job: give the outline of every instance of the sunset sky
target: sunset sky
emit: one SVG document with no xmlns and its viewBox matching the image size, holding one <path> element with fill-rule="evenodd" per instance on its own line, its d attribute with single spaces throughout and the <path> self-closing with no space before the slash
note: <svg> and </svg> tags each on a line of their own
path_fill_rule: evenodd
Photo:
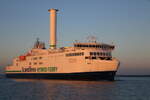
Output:
<svg viewBox="0 0 150 100">
<path fill-rule="evenodd" d="M 116 48 L 112 55 L 120 60 L 121 64 L 119 69 L 118 74 L 150 74 L 150 0 L 0 0 L 0 64 L 1 70 L 5 65 L 11 64 L 11 60 L 15 57 L 20 55 L 31 49 L 37 37 L 39 37 L 41 41 L 45 42 L 48 49 L 49 33 L 49 17 L 48 8 L 55 8 L 59 9 L 58 16 L 58 29 L 57 27 L 58 45 L 59 47 L 64 46 L 71 46 L 74 40 L 82 40 L 82 41 L 86 40 L 86 37 L 90 35 L 96 36 L 99 42 L 112 43 L 116 45 Z"/>
</svg>

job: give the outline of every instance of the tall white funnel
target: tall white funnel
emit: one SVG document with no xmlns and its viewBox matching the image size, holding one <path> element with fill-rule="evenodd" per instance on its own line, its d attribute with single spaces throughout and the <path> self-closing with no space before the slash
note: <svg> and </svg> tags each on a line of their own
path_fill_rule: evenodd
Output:
<svg viewBox="0 0 150 100">
<path fill-rule="evenodd" d="M 57 13 L 55 13 L 59 10 L 55 9 L 51 9 L 47 10 L 50 12 L 50 38 L 49 42 L 51 50 L 52 49 L 56 49 L 57 40 L 56 35 L 56 30 L 57 32 L 56 28 L 57 30 L 56 26 L 57 28 L 57 22 L 56 24 L 57 18 Z"/>
</svg>

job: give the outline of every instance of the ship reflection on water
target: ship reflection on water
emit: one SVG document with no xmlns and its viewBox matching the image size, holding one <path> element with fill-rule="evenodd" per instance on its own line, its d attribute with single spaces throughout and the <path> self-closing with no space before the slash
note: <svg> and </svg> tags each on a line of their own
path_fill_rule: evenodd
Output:
<svg viewBox="0 0 150 100">
<path fill-rule="evenodd" d="M 149 85 L 150 83 L 150 79 L 149 77 L 145 78 L 145 77 L 140 78 L 136 78 L 126 77 L 127 78 L 122 77 L 118 78 L 118 76 L 113 82 L 109 81 L 83 81 L 59 80 L 39 79 L 15 79 L 1 78 L 0 81 L 0 100 L 150 100 L 150 89 Z"/>
<path fill-rule="evenodd" d="M 42 99 L 47 100 L 93 100 L 94 98 L 96 99 L 101 98 L 103 97 L 99 95 L 102 93 L 104 95 L 107 90 L 105 87 L 106 85 L 110 85 L 114 84 L 114 82 L 104 81 L 77 81 L 57 80 L 39 79 L 15 79 L 16 82 L 22 83 L 31 83 L 35 85 L 28 90 L 32 91 L 31 95 L 33 95 L 33 98 L 35 94 L 41 97 L 41 99 L 37 98 L 40 100 Z M 111 92 L 110 90 L 109 92 Z"/>
</svg>

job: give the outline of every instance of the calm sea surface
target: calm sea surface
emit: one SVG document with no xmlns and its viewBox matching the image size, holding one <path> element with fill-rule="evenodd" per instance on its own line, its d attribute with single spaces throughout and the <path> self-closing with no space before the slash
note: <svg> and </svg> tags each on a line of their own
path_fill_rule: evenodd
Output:
<svg viewBox="0 0 150 100">
<path fill-rule="evenodd" d="M 116 81 L 112 82 L 104 81 L 76 81 L 56 80 L 49 80 L 23 79 L 9 79 L 2 76 L 0 78 L 0 100 L 150 100 L 150 77 L 116 77 Z"/>
</svg>

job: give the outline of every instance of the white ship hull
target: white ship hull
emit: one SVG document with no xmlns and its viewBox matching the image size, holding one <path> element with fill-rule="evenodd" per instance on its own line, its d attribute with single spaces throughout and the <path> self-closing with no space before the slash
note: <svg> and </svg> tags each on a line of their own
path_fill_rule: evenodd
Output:
<svg viewBox="0 0 150 100">
<path fill-rule="evenodd" d="M 68 79 L 75 80 L 79 79 L 86 80 L 114 80 L 114 77 L 119 65 L 119 63 L 116 59 L 110 60 L 86 60 L 81 57 L 78 57 L 82 59 L 73 58 L 73 57 L 68 59 L 66 58 L 62 60 L 58 61 L 57 62 L 59 63 L 51 64 L 53 63 L 52 58 L 48 60 L 49 62 L 49 66 L 45 67 L 41 66 L 32 66 L 34 67 L 28 66 L 21 67 L 9 66 L 8 69 L 6 71 L 6 73 L 7 77 L 16 78 L 40 78 L 57 79 Z M 53 58 L 56 59 L 56 56 Z M 75 61 L 72 60 L 74 59 Z M 59 58 L 61 58 L 60 56 Z M 70 60 L 71 58 L 71 62 Z"/>
</svg>

